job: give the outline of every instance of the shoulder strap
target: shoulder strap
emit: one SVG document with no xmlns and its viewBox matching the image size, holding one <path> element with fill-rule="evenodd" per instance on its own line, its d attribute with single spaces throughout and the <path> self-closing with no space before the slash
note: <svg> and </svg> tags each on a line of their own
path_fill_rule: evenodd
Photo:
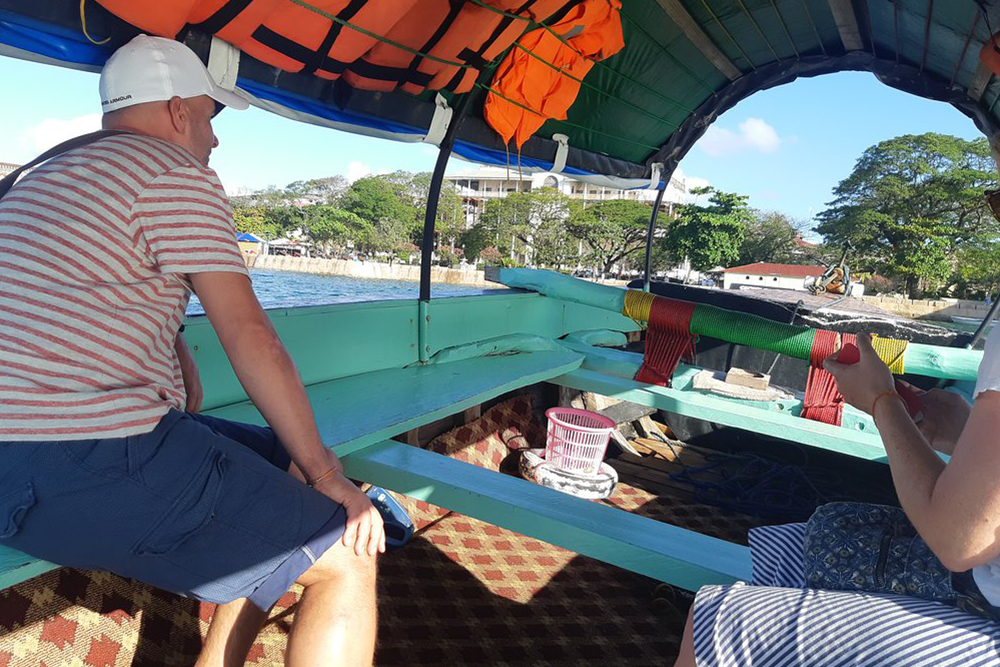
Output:
<svg viewBox="0 0 1000 667">
<path fill-rule="evenodd" d="M 63 142 L 51 148 L 28 163 L 20 167 L 0 180 L 0 200 L 9 191 L 22 173 L 50 159 L 70 150 L 87 145 L 103 138 L 120 134 L 125 134 L 129 132 L 122 130 L 101 130 L 76 137 Z"/>
</svg>

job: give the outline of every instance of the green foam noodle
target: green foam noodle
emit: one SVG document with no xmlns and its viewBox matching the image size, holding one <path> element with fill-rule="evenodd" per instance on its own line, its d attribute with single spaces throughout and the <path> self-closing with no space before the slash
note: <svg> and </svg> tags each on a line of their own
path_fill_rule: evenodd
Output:
<svg viewBox="0 0 1000 667">
<path fill-rule="evenodd" d="M 775 352 L 796 358 L 809 360 L 816 330 L 772 321 L 759 316 L 725 310 L 714 306 L 699 304 L 694 311 L 691 322 L 691 332 L 725 341 Z"/>
</svg>

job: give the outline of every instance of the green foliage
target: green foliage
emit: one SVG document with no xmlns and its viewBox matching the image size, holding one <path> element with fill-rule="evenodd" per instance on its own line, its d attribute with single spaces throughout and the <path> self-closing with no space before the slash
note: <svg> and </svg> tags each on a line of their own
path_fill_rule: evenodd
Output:
<svg viewBox="0 0 1000 667">
<path fill-rule="evenodd" d="M 477 224 L 465 230 L 460 235 L 457 242 L 464 250 L 466 258 L 470 261 L 475 261 L 479 258 L 485 258 L 483 253 L 488 249 L 492 248 L 493 251 L 499 252 L 496 247 L 497 240 L 494 233 L 485 225 L 481 224 Z"/>
<path fill-rule="evenodd" d="M 566 221 L 566 227 L 573 236 L 584 241 L 588 247 L 591 259 L 601 266 L 604 273 L 611 271 L 613 266 L 637 251 L 645 248 L 645 239 L 651 212 L 650 206 L 633 200 L 609 200 L 594 204 L 585 209 L 577 207 Z"/>
<path fill-rule="evenodd" d="M 784 263 L 796 263 L 802 258 L 797 252 L 796 241 L 802 223 L 797 223 L 783 213 L 776 211 L 754 211 L 752 217 L 747 221 L 743 241 L 740 247 L 737 264 L 741 265 L 759 262 Z"/>
<path fill-rule="evenodd" d="M 348 241 L 364 237 L 371 233 L 371 225 L 352 212 L 332 206 L 322 205 L 303 207 L 303 215 L 304 231 L 307 237 L 318 246 L 323 254 L 330 255 L 333 251 L 345 247 Z"/>
<path fill-rule="evenodd" d="M 251 233 L 265 240 L 270 240 L 280 236 L 281 230 L 269 220 L 267 208 L 260 206 L 256 206 L 236 204 L 233 209 L 236 234 L 245 233 Z"/>
<path fill-rule="evenodd" d="M 948 135 L 928 133 L 920 135 L 905 135 L 882 142 L 866 150 L 850 175 L 834 189 L 835 198 L 828 209 L 819 215 L 820 225 L 816 228 L 833 246 L 851 242 L 857 250 L 857 260 L 871 265 L 882 274 L 901 279 L 911 297 L 918 296 L 922 285 L 931 286 L 944 282 L 955 270 L 954 258 L 960 249 L 983 235 L 999 231 L 981 195 L 983 190 L 996 184 L 996 171 L 987 141 L 983 139 L 968 141 Z"/>
<path fill-rule="evenodd" d="M 342 197 L 340 204 L 342 208 L 354 214 L 372 226 L 385 225 L 393 226 L 400 225 L 410 229 L 416 222 L 416 209 L 407 197 L 402 196 L 406 184 L 401 184 L 386 176 L 370 176 L 356 180 Z"/>
<path fill-rule="evenodd" d="M 747 226 L 752 219 L 752 211 L 748 208 L 746 196 L 718 191 L 711 187 L 691 190 L 694 195 L 710 194 L 708 207 L 697 204 L 685 204 L 678 207 L 679 217 L 668 226 L 664 242 L 665 250 L 675 257 L 688 257 L 694 270 L 707 271 L 718 266 L 730 266 L 737 260 L 744 240 Z"/>
<path fill-rule="evenodd" d="M 571 262 L 575 264 L 579 254 L 579 242 L 567 229 L 566 221 L 579 209 L 580 204 L 554 189 L 543 188 L 537 191 L 507 194 L 504 198 L 487 200 L 478 224 L 464 237 L 474 244 L 471 252 L 467 247 L 467 256 L 471 257 L 487 245 L 494 245 L 503 257 L 515 256 L 523 258 L 526 265 L 556 267 Z"/>
<path fill-rule="evenodd" d="M 995 235 L 982 235 L 961 248 L 957 254 L 957 277 L 960 282 L 964 295 L 980 297 L 987 295 L 995 296 L 1000 286 L 1000 243 Z"/>
<path fill-rule="evenodd" d="M 350 185 L 344 176 L 336 175 L 336 176 L 293 182 L 286 186 L 284 192 L 291 199 L 306 200 L 302 203 L 333 205 L 346 191 Z"/>
</svg>

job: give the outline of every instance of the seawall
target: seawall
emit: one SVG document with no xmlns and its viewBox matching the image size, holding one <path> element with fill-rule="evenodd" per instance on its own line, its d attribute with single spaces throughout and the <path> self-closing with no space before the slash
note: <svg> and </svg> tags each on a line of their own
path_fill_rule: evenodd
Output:
<svg viewBox="0 0 1000 667">
<path fill-rule="evenodd" d="M 413 281 L 420 282 L 420 269 L 419 265 L 389 264 L 364 261 L 345 260 L 269 255 L 249 255 L 244 252 L 244 258 L 248 268 L 292 271 L 328 275 L 338 275 L 362 278 Z M 457 269 L 435 266 L 431 270 L 431 279 L 433 283 L 443 283 L 475 286 L 496 289 L 503 286 L 485 280 L 483 270 Z M 626 287 L 629 281 L 612 279 L 598 280 L 584 279 L 590 282 L 619 287 Z"/>
<path fill-rule="evenodd" d="M 949 321 L 952 316 L 967 317 L 981 320 L 991 307 L 980 301 L 953 299 L 924 299 L 916 300 L 891 296 L 873 296 L 865 295 L 860 298 L 867 303 L 893 313 L 912 319 L 919 319 Z"/>
<path fill-rule="evenodd" d="M 292 271 L 328 275 L 337 275 L 361 278 L 419 281 L 420 275 L 420 267 L 415 265 L 375 263 L 377 262 L 271 255 L 253 255 L 246 258 L 248 267 L 253 268 Z M 431 270 L 431 280 L 436 283 L 458 284 L 485 287 L 498 287 L 485 281 L 483 271 L 454 269 L 435 266 Z"/>
</svg>

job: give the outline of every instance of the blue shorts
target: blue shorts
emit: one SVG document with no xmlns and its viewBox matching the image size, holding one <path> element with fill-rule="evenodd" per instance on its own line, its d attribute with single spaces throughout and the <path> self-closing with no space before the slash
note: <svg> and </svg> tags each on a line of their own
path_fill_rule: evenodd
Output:
<svg viewBox="0 0 1000 667">
<path fill-rule="evenodd" d="M 270 429 L 171 410 L 150 433 L 138 436 L 92 440 L 40 442 L 0 442 L 0 543 L 63 566 L 111 571 L 201 601 L 221 603 L 244 597 L 267 611 L 312 564 L 342 536 L 347 515 L 341 506 L 287 474 L 291 459 Z"/>
</svg>

